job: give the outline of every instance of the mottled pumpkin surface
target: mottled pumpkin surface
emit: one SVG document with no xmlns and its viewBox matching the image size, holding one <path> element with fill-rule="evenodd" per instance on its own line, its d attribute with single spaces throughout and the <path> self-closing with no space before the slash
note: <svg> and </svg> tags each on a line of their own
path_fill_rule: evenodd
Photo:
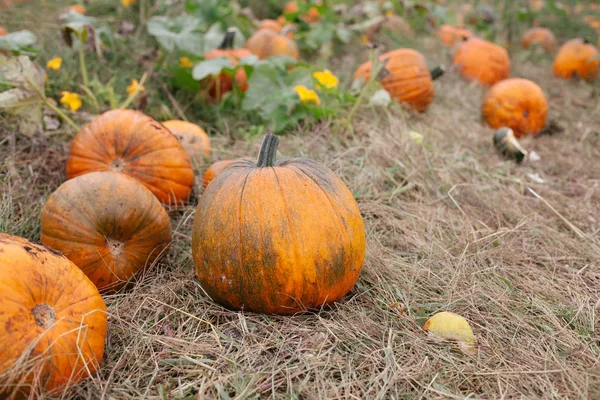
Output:
<svg viewBox="0 0 600 400">
<path fill-rule="evenodd" d="M 265 313 L 290 314 L 320 307 L 343 297 L 356 283 L 363 265 L 365 253 L 365 228 L 355 200 L 343 182 L 329 169 L 309 159 L 295 159 L 283 162 L 271 167 L 257 167 L 255 160 L 240 159 L 216 177 L 201 197 L 197 208 L 192 235 L 192 252 L 197 274 L 203 288 L 213 300 L 229 308 Z"/>
<path fill-rule="evenodd" d="M 261 29 L 252 35 L 246 42 L 246 48 L 260 58 L 258 59 L 265 59 L 272 56 L 281 55 L 286 55 L 295 59 L 299 59 L 299 51 L 297 45 L 293 40 L 286 36 L 269 29 Z"/>
<path fill-rule="evenodd" d="M 384 69 L 380 74 L 383 87 L 389 92 L 390 96 L 400 102 L 408 104 L 422 112 L 426 110 L 433 100 L 435 93 L 430 72 L 427 66 L 425 59 L 421 53 L 411 49 L 398 49 L 381 55 L 379 61 L 386 61 Z M 371 70 L 371 63 L 368 62 L 361 65 L 356 71 L 354 75 L 354 79 L 362 79 L 366 81 L 370 80 Z"/>
<path fill-rule="evenodd" d="M 559 50 L 555 58 L 553 66 L 553 72 L 555 76 L 566 79 L 577 78 L 583 79 L 591 82 L 595 80 L 598 75 L 600 65 L 600 61 L 598 51 L 592 44 L 587 43 L 581 39 L 573 39 L 566 42 Z"/>
<path fill-rule="evenodd" d="M 46 245 L 63 253 L 80 268 L 101 291 L 114 290 L 120 288 L 140 270 L 152 264 L 170 242 L 172 234 L 170 220 L 165 210 L 151 192 L 138 182 L 122 174 L 110 172 L 100 172 L 83 175 L 65 182 L 49 197 L 42 212 L 41 223 L 41 241 Z"/>
<path fill-rule="evenodd" d="M 226 160 L 221 160 L 217 161 L 210 165 L 207 169 L 204 174 L 203 181 L 203 187 L 206 188 L 211 181 L 221 172 L 226 168 L 234 163 L 238 159 L 230 159 Z"/>
<path fill-rule="evenodd" d="M 548 110 L 548 106 L 546 98 L 541 88 L 535 83 L 527 79 L 513 78 L 501 81 L 497 83 L 489 90 L 484 99 L 482 109 L 483 116 L 487 123 L 493 128 L 508 127 L 512 129 L 517 137 L 528 135 L 534 135 L 540 132 L 545 124 Z"/>
<path fill-rule="evenodd" d="M 553 52 L 556 48 L 556 41 L 555 37 L 552 32 L 548 29 L 539 27 L 535 27 L 528 30 L 522 35 L 520 43 L 523 48 L 528 48 L 535 44 L 540 45 L 547 53 Z"/>
<path fill-rule="evenodd" d="M 461 42 L 465 39 L 469 38 L 474 34 L 468 29 L 460 27 L 456 27 L 449 25 L 443 24 L 445 25 L 441 25 L 436 34 L 439 39 L 444 46 L 451 48 L 456 44 Z"/>
<path fill-rule="evenodd" d="M 50 391 L 62 389 L 68 383 L 75 384 L 97 370 L 102 360 L 107 326 L 106 306 L 93 283 L 71 262 L 63 256 L 44 247 L 18 237 L 0 233 L 0 377 L 0 398 L 18 388 L 26 390 L 22 385 L 32 385 Z"/>
<path fill-rule="evenodd" d="M 161 124 L 140 112 L 129 110 L 113 110 L 104 113 L 80 130 L 72 140 L 67 166 L 67 178 L 70 179 L 87 173 L 99 171 L 110 171 L 121 172 L 143 183 L 163 203 L 179 203 L 187 201 L 190 195 L 194 181 L 192 165 L 188 156 L 175 136 Z"/>
<path fill-rule="evenodd" d="M 202 155 L 210 155 L 210 140 L 208 135 L 200 126 L 186 121 L 178 120 L 170 120 L 163 122 L 163 125 L 173 133 L 180 143 L 190 158 L 195 159 L 200 159 Z"/>
<path fill-rule="evenodd" d="M 473 37 L 460 44 L 453 58 L 453 63 L 458 69 L 464 78 L 477 81 L 484 85 L 492 85 L 500 80 L 508 78 L 510 74 L 510 59 L 506 49 L 488 41 Z"/>
</svg>

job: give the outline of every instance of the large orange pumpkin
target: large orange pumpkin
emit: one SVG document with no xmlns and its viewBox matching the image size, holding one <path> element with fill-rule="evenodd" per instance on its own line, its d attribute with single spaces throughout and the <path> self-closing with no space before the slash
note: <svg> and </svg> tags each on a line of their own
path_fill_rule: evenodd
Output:
<svg viewBox="0 0 600 400">
<path fill-rule="evenodd" d="M 70 384 L 75 384 L 96 372 L 102 360 L 107 326 L 106 306 L 93 283 L 70 261 L 62 255 L 24 239 L 0 233 L 0 378 L 0 398 L 14 394 L 19 398 L 29 395 L 40 399 L 44 391 L 56 394 Z"/>
<path fill-rule="evenodd" d="M 540 132 L 545 125 L 548 107 L 546 98 L 541 88 L 535 83 L 527 79 L 513 78 L 501 81 L 497 83 L 489 90 L 484 99 L 482 109 L 483 116 L 487 123 L 493 128 L 508 127 L 512 129 L 517 137 L 528 135 L 534 135 Z"/>
<path fill-rule="evenodd" d="M 573 39 L 568 41 L 560 48 L 558 53 L 555 58 L 553 66 L 553 72 L 555 76 L 566 79 L 575 78 L 583 79 L 590 82 L 595 80 L 598 75 L 600 64 L 600 60 L 598 54 L 598 50 L 586 40 L 578 39 Z"/>
<path fill-rule="evenodd" d="M 547 53 L 553 52 L 556 48 L 556 40 L 553 34 L 549 29 L 545 28 L 538 27 L 534 27 L 526 31 L 521 38 L 521 46 L 524 48 L 528 48 L 535 44 L 541 46 Z"/>
<path fill-rule="evenodd" d="M 235 33 L 233 30 L 228 30 L 221 45 L 216 49 L 214 49 L 204 54 L 204 58 L 208 60 L 225 57 L 231 60 L 234 68 L 241 59 L 253 55 L 250 51 L 244 48 L 233 48 Z M 214 99 L 220 99 L 223 94 L 230 92 L 233 88 L 233 81 L 231 76 L 225 73 L 220 73 L 216 79 L 208 78 L 201 82 L 201 88 L 207 91 L 209 96 Z M 246 91 L 248 87 L 247 79 L 247 75 L 244 68 L 238 68 L 234 74 L 234 78 L 237 85 L 242 92 Z"/>
<path fill-rule="evenodd" d="M 253 34 L 246 42 L 246 48 L 250 51 L 255 54 L 261 59 L 265 59 L 272 56 L 279 55 L 287 55 L 297 60 L 299 57 L 299 51 L 295 42 L 290 38 L 286 36 L 269 29 L 261 29 Z"/>
<path fill-rule="evenodd" d="M 311 24 L 319 21 L 321 16 L 317 8 L 316 9 L 314 6 L 309 8 L 305 15 L 300 16 L 300 19 L 309 24 Z M 291 14 L 298 13 L 299 9 L 297 1 L 294 0 L 287 3 L 283 10 L 284 14 Z"/>
<path fill-rule="evenodd" d="M 257 161 L 240 159 L 216 176 L 199 200 L 192 233 L 192 252 L 197 274 L 203 288 L 212 299 L 228 308 L 272 314 L 291 314 L 311 309 L 317 309 L 344 296 L 356 283 L 363 265 L 365 253 L 365 229 L 359 210 L 351 192 L 331 170 L 312 160 L 299 158 L 276 163 L 277 136 L 266 135 Z"/>
<path fill-rule="evenodd" d="M 82 128 L 73 138 L 67 163 L 67 178 L 70 179 L 83 174 L 96 171 L 110 171 L 121 172 L 138 180 L 151 190 L 162 203 L 179 203 L 187 201 L 190 195 L 194 179 L 192 166 L 188 156 L 175 136 L 160 123 L 138 111 L 128 110 L 111 110 L 97 117 L 89 124 Z"/>
<path fill-rule="evenodd" d="M 400 102 L 408 104 L 421 112 L 425 111 L 433 100 L 434 96 L 434 90 L 431 73 L 427 67 L 425 59 L 422 54 L 412 49 L 398 49 L 384 54 L 379 57 L 380 61 L 385 62 L 385 67 L 381 74 L 382 77 L 381 82 L 384 88 L 389 92 L 390 96 Z M 354 79 L 361 79 L 368 81 L 371 75 L 371 62 L 366 62 L 357 69 L 354 75 Z"/>
<path fill-rule="evenodd" d="M 203 187 L 206 188 L 211 181 L 221 172 L 226 168 L 233 164 L 238 159 L 230 159 L 224 160 L 217 161 L 210 165 L 208 169 L 205 171 L 203 179 Z"/>
<path fill-rule="evenodd" d="M 454 47 L 455 44 L 460 43 L 466 39 L 470 38 L 473 34 L 470 30 L 463 27 L 455 27 L 450 25 L 444 24 L 435 32 L 437 36 L 444 46 L 450 48 Z"/>
<path fill-rule="evenodd" d="M 186 121 L 176 120 L 171 120 L 163 122 L 164 126 L 171 131 L 179 141 L 186 152 L 191 159 L 200 160 L 202 155 L 210 155 L 210 140 L 206 132 L 200 126 Z"/>
<path fill-rule="evenodd" d="M 108 172 L 98 172 L 83 175 L 63 183 L 48 199 L 42 212 L 41 223 L 41 241 L 46 245 L 63 253 L 80 268 L 101 291 L 115 290 L 123 286 L 139 271 L 153 263 L 171 241 L 172 232 L 169 218 L 165 210 L 151 192 L 138 182 L 120 173 Z"/>
<path fill-rule="evenodd" d="M 484 85 L 492 85 L 500 80 L 508 78 L 510 74 L 510 59 L 508 53 L 504 48 L 485 40 L 474 37 L 472 37 L 460 44 L 454 56 L 453 63 L 457 67 L 464 78 L 477 81 Z"/>
</svg>

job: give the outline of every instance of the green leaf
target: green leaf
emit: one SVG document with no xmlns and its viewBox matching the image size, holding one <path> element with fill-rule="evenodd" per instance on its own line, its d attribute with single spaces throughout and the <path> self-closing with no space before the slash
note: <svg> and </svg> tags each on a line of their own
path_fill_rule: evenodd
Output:
<svg viewBox="0 0 600 400">
<path fill-rule="evenodd" d="M 33 48 L 33 45 L 36 44 L 37 40 L 36 36 L 31 32 L 27 30 L 22 30 L 20 31 L 16 31 L 0 37 L 0 50 L 9 51 L 16 55 L 36 55 L 37 50 Z"/>
<path fill-rule="evenodd" d="M 87 32 L 86 26 L 91 26 L 95 28 L 98 26 L 98 20 L 95 18 L 82 15 L 73 11 L 69 11 L 62 19 L 63 25 L 62 23 L 63 28 L 68 30 L 72 32 L 79 38 L 84 41 L 86 40 Z"/>
<path fill-rule="evenodd" d="M 225 69 L 233 69 L 234 67 L 231 59 L 224 57 L 212 59 L 202 61 L 196 64 L 193 68 L 192 75 L 195 80 L 201 80 L 209 76 L 215 75 L 221 73 Z"/>
<path fill-rule="evenodd" d="M 205 38 L 202 31 L 206 26 L 203 21 L 195 17 L 184 14 L 174 18 L 170 18 L 165 16 L 155 16 L 150 19 L 147 24 L 147 30 L 150 35 L 154 36 L 161 46 L 166 50 L 171 52 L 177 49 L 193 55 L 201 56 L 205 51 Z M 207 37 L 208 41 L 212 37 Z"/>
<path fill-rule="evenodd" d="M 352 37 L 352 31 L 342 26 L 338 26 L 336 30 L 336 37 L 343 43 L 347 44 L 351 41 Z"/>
</svg>

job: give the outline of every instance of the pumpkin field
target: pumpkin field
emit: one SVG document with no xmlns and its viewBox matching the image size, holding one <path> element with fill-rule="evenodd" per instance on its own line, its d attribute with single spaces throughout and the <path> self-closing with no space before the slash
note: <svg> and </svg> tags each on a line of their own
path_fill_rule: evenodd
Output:
<svg viewBox="0 0 600 400">
<path fill-rule="evenodd" d="M 439 0 L 0 0 L 0 399 L 600 399 L 600 5 L 594 1 L 555 0 L 473 1 Z"/>
</svg>

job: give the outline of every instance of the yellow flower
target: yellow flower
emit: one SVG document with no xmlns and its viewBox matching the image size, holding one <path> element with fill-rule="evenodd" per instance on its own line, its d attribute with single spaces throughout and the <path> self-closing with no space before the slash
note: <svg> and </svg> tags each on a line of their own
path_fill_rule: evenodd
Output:
<svg viewBox="0 0 600 400">
<path fill-rule="evenodd" d="M 81 109 L 82 103 L 80 97 L 78 94 L 69 92 L 68 91 L 64 91 L 60 93 L 62 96 L 60 100 L 61 103 L 66 105 L 71 111 L 77 111 L 80 107 Z"/>
<path fill-rule="evenodd" d="M 298 95 L 300 99 L 303 103 L 306 103 L 311 102 L 318 105 L 320 104 L 320 99 L 316 92 L 311 89 L 306 88 L 308 87 L 301 85 L 299 85 L 294 88 L 294 90 Z"/>
<path fill-rule="evenodd" d="M 62 63 L 62 58 L 58 57 L 56 58 L 54 58 L 48 61 L 47 66 L 48 69 L 52 69 L 56 71 L 59 71 L 61 67 Z"/>
<path fill-rule="evenodd" d="M 133 79 L 130 86 L 128 86 L 126 90 L 129 95 L 133 95 L 136 91 L 141 92 L 145 91 L 145 89 L 143 86 L 139 85 L 139 83 L 137 79 Z"/>
<path fill-rule="evenodd" d="M 339 79 L 328 70 L 325 70 L 321 72 L 314 72 L 313 76 L 319 83 L 327 88 L 333 88 L 337 86 L 339 82 Z"/>
<path fill-rule="evenodd" d="M 127 7 L 131 5 L 132 5 L 136 4 L 136 0 L 121 0 L 122 6 Z"/>
<path fill-rule="evenodd" d="M 190 68 L 194 65 L 193 64 L 189 58 L 185 57 L 181 57 L 179 60 L 182 68 Z"/>
</svg>

